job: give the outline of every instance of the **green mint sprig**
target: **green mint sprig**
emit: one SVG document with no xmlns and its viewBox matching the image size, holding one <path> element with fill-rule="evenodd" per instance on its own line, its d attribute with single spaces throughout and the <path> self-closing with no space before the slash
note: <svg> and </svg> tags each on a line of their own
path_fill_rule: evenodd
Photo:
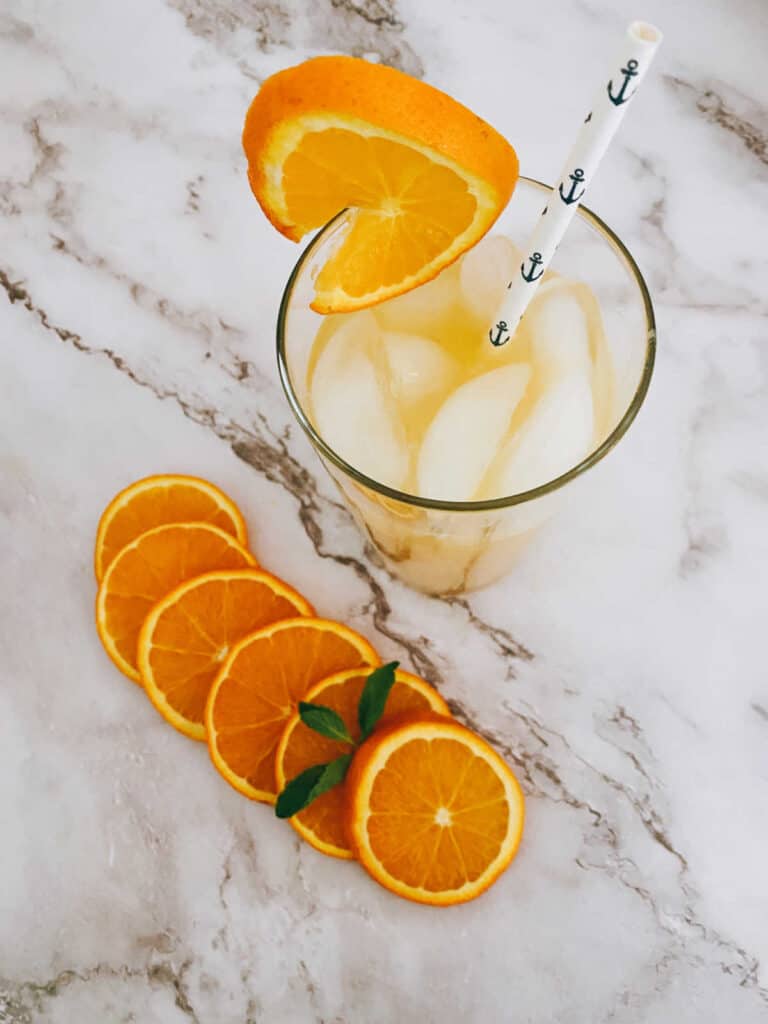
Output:
<svg viewBox="0 0 768 1024">
<path fill-rule="evenodd" d="M 342 755 L 330 762 L 309 767 L 287 783 L 277 799 L 275 811 L 278 818 L 288 818 L 307 807 L 318 797 L 345 779 L 355 749 L 370 736 L 383 714 L 389 694 L 395 681 L 395 671 L 400 662 L 394 661 L 375 669 L 367 678 L 358 703 L 357 714 L 361 737 L 359 742 L 355 743 L 340 715 L 332 709 L 326 706 L 303 701 L 298 704 L 301 721 L 314 731 L 332 740 L 352 746 L 353 750 Z"/>
</svg>

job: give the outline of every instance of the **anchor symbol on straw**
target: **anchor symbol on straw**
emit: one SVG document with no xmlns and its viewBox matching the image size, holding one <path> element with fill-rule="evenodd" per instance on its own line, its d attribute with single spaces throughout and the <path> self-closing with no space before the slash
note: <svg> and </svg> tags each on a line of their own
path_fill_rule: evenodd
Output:
<svg viewBox="0 0 768 1024">
<path fill-rule="evenodd" d="M 570 176 L 571 184 L 568 194 L 564 193 L 562 182 L 559 187 L 559 192 L 562 199 L 566 204 L 570 204 L 576 202 L 583 196 L 585 190 L 583 187 L 580 193 L 576 196 L 576 190 L 580 184 L 584 182 L 584 170 L 578 166 Z"/>
<path fill-rule="evenodd" d="M 532 283 L 543 275 L 543 269 L 540 269 L 538 275 L 535 270 L 542 264 L 543 258 L 540 252 L 533 252 L 530 257 L 531 266 L 526 273 L 525 264 L 521 264 L 521 275 L 527 282 Z"/>
<path fill-rule="evenodd" d="M 629 96 L 625 96 L 625 92 L 630 80 L 638 74 L 638 61 L 635 59 L 630 59 L 627 63 L 626 67 L 621 69 L 621 74 L 625 77 L 616 96 L 612 93 L 613 81 L 609 80 L 607 90 L 609 98 L 615 106 L 619 106 L 631 99 L 633 93 Z"/>
<path fill-rule="evenodd" d="M 497 332 L 495 339 L 489 330 L 489 339 L 492 345 L 499 347 L 504 344 L 510 339 L 506 338 L 501 340 L 503 335 L 508 331 L 508 326 L 505 320 L 501 320 L 495 325 Z"/>
</svg>

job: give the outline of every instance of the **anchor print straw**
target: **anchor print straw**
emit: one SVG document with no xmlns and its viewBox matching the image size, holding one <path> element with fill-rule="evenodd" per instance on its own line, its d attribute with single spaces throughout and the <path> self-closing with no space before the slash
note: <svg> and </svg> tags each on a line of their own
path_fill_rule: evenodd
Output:
<svg viewBox="0 0 768 1024">
<path fill-rule="evenodd" d="M 498 347 L 510 340 L 526 308 L 538 289 L 539 284 L 589 185 L 607 148 L 625 115 L 629 102 L 636 93 L 662 40 L 662 33 L 651 24 L 635 21 L 628 26 L 619 56 L 596 97 L 566 162 L 558 184 L 551 194 L 529 241 L 525 258 L 507 291 L 487 335 L 492 345 Z"/>
</svg>

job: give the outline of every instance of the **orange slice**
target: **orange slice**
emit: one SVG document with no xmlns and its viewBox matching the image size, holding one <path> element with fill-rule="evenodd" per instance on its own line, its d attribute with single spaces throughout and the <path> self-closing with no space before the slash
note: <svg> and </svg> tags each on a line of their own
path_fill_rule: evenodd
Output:
<svg viewBox="0 0 768 1024">
<path fill-rule="evenodd" d="M 188 581 L 170 593 L 151 610 L 142 627 L 138 644 L 138 665 L 146 692 L 161 715 L 178 730 L 193 739 L 205 740 L 204 710 L 209 691 L 219 669 L 242 638 L 266 625 L 301 615 L 311 616 L 315 611 L 297 591 L 270 573 L 254 569 L 237 571 L 211 572 Z"/>
<path fill-rule="evenodd" d="M 487 889 L 510 863 L 519 846 L 524 822 L 524 801 L 518 782 L 504 761 L 483 739 L 454 721 L 434 715 L 418 715 L 377 730 L 361 747 L 353 759 L 345 784 L 348 836 L 357 857 L 372 877 L 395 894 L 418 902 L 444 906 L 471 900 Z"/>
<path fill-rule="evenodd" d="M 120 550 L 142 533 L 155 527 L 169 523 L 192 522 L 205 522 L 218 527 L 233 536 L 243 545 L 247 545 L 247 534 L 245 522 L 237 506 L 214 485 L 195 477 L 174 474 L 151 476 L 133 483 L 118 494 L 108 505 L 99 522 L 95 546 L 94 563 L 96 578 L 100 581 L 109 566 Z"/>
<path fill-rule="evenodd" d="M 287 723 L 276 753 L 275 769 L 278 792 L 282 790 L 287 782 L 312 765 L 327 763 L 349 751 L 350 747 L 322 736 L 304 724 L 297 711 Z M 288 819 L 296 831 L 315 848 L 328 855 L 346 859 L 354 857 L 346 836 L 344 816 L 344 787 L 337 786 L 318 797 L 309 807 Z M 336 674 L 312 687 L 302 699 L 332 708 L 342 717 L 353 740 L 359 740 L 360 732 L 357 716 L 358 704 L 368 673 L 353 670 Z M 433 687 L 423 680 L 402 670 L 397 670 L 378 729 L 404 713 L 430 711 L 449 717 L 450 713 L 444 700 Z"/>
<path fill-rule="evenodd" d="M 376 303 L 427 282 L 485 235 L 507 203 L 519 175 L 515 150 L 490 126 L 447 94 L 392 68 L 350 57 L 320 57 L 280 72 L 265 80 L 246 116 L 243 138 L 251 187 L 267 218 L 285 235 L 295 241 L 326 223 L 344 208 L 355 208 L 347 234 L 317 277 L 314 309 L 322 313 L 351 311 Z"/>
<path fill-rule="evenodd" d="M 257 564 L 255 558 L 232 536 L 216 526 L 199 523 L 177 523 L 157 527 L 142 534 L 122 549 L 109 565 L 98 590 L 96 605 L 96 622 L 98 633 L 108 655 L 122 672 L 135 681 L 140 679 L 136 658 L 138 636 L 144 619 L 155 604 L 183 581 L 214 569 L 234 569 Z"/>
<path fill-rule="evenodd" d="M 381 660 L 367 640 L 341 623 L 320 619 L 295 619 L 275 624 L 248 637 L 231 652 L 210 690 L 205 716 L 210 754 L 217 769 L 234 788 L 252 799 L 274 803 L 277 795 L 275 780 L 275 752 L 286 723 L 296 709 L 298 702 L 316 682 L 342 670 L 377 666 Z"/>
</svg>

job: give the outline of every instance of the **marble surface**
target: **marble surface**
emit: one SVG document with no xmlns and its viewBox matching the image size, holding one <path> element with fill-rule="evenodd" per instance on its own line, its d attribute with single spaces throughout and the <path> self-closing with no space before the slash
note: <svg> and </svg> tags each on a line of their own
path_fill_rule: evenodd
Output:
<svg viewBox="0 0 768 1024">
<path fill-rule="evenodd" d="M 5 0 L 0 6 L 0 690 L 0 1017 L 3 1024 L 390 1022 L 756 1022 L 768 1019 L 768 691 L 764 646 L 768 495 L 765 240 L 768 229 L 768 78 L 764 73 L 768 11 L 763 0 L 563 1 L 548 8 L 490 0 L 150 0 Z M 591 191 L 590 204 L 625 238 L 648 276 L 659 317 L 659 359 L 648 403 L 625 441 L 593 474 L 592 487 L 533 545 L 509 581 L 466 599 L 437 600 L 411 593 L 376 568 L 285 405 L 274 366 L 273 327 L 279 295 L 298 250 L 271 230 L 248 194 L 238 137 L 243 113 L 263 76 L 312 54 L 371 54 L 444 87 L 488 118 L 518 146 L 523 172 L 551 180 L 623 24 L 637 15 L 658 21 L 667 34 L 657 65 Z M 163 470 L 190 471 L 218 481 L 245 509 L 259 557 L 305 591 L 320 611 L 359 627 L 382 651 L 431 679 L 516 767 L 527 795 L 529 816 L 523 848 L 513 867 L 483 899 L 453 911 L 434 911 L 391 898 L 353 865 L 328 860 L 305 846 L 263 806 L 251 805 L 217 778 L 202 748 L 176 734 L 108 663 L 92 629 L 91 545 L 98 513 L 113 492 L 132 478 Z"/>
</svg>

